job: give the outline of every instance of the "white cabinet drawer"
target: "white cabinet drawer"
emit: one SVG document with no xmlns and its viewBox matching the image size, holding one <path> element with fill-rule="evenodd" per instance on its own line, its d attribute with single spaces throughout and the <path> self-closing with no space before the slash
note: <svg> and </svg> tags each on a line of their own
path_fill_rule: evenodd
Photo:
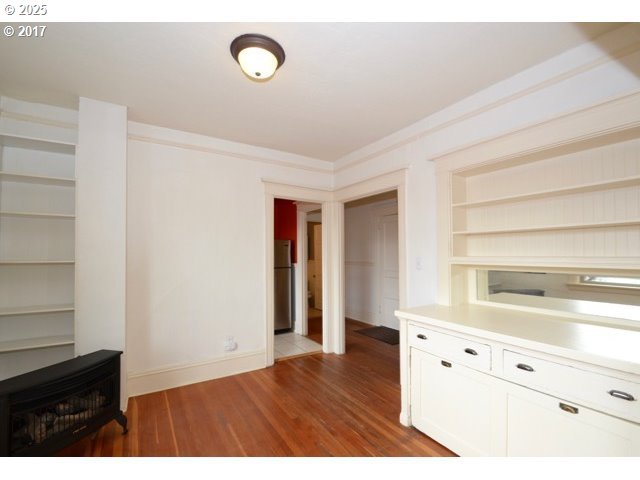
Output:
<svg viewBox="0 0 640 480">
<path fill-rule="evenodd" d="M 640 456 L 640 425 L 611 416 L 575 403 L 568 403 L 564 400 L 529 389 L 510 384 L 507 387 L 507 416 L 506 455 L 511 456 L 536 456 L 540 457 L 559 456 Z"/>
<path fill-rule="evenodd" d="M 531 387 L 563 397 L 578 402 L 583 402 L 598 407 L 603 411 L 636 422 L 640 422 L 640 384 L 597 373 L 592 372 L 509 351 L 504 349 L 504 378 L 525 386 Z"/>
<path fill-rule="evenodd" d="M 447 360 L 467 366 L 478 370 L 487 371 L 491 371 L 491 346 L 460 337 L 441 333 L 419 326 L 408 324 L 409 345 Z"/>
</svg>

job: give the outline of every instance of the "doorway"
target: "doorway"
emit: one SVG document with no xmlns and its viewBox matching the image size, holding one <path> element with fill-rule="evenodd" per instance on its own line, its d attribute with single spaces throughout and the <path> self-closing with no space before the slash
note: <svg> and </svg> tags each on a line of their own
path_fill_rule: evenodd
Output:
<svg viewBox="0 0 640 480">
<path fill-rule="evenodd" d="M 344 225 L 345 251 L 344 261 L 345 269 L 345 305 L 346 327 L 350 330 L 364 330 L 373 327 L 382 327 L 399 331 L 399 322 L 393 313 L 400 305 L 399 238 L 397 189 L 386 192 L 345 203 Z"/>
<path fill-rule="evenodd" d="M 323 278 L 322 271 L 322 231 L 321 214 L 318 209 L 317 211 L 312 211 L 307 214 L 307 274 L 306 283 L 308 290 L 307 321 L 307 326 L 305 333 L 312 338 L 321 343 L 322 337 L 322 303 L 323 299 L 322 282 Z"/>
<path fill-rule="evenodd" d="M 274 198 L 274 226 L 273 230 L 274 260 L 274 348 L 273 353 L 275 361 L 321 352 L 322 348 L 322 242 L 321 205 L 276 198 Z"/>
</svg>

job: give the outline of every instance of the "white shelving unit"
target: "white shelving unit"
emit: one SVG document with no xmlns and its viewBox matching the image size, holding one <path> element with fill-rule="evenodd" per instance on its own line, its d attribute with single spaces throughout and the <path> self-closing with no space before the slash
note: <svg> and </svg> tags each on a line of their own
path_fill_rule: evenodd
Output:
<svg viewBox="0 0 640 480">
<path fill-rule="evenodd" d="M 586 184 L 560 188 L 543 190 L 529 193 L 519 194 L 477 201 L 457 203 L 452 204 L 452 208 L 464 208 L 475 207 L 528 200 L 581 193 L 592 192 L 616 188 L 620 188 L 637 185 L 640 185 L 640 175 L 633 175 L 627 178 L 588 183 Z"/>
<path fill-rule="evenodd" d="M 0 179 L 7 181 L 14 181 L 18 182 L 39 184 L 46 185 L 75 186 L 75 180 L 76 179 L 46 176 L 30 175 L 10 173 L 0 171 Z"/>
<path fill-rule="evenodd" d="M 7 353 L 28 350 L 32 350 L 73 345 L 73 335 L 64 335 L 62 336 L 38 337 L 34 338 L 4 342 L 0 342 L 0 353 Z"/>
<path fill-rule="evenodd" d="M 74 308 L 73 304 L 69 304 L 65 305 L 50 305 L 34 306 L 11 308 L 0 309 L 0 316 L 12 316 L 29 315 L 51 313 L 73 312 Z"/>
<path fill-rule="evenodd" d="M 74 294 L 75 210 L 75 145 L 64 139 L 36 138 L 13 133 L 0 133 L 0 380 L 59 361 L 74 357 Z M 24 129 L 34 131 L 38 126 L 30 125 Z"/>
<path fill-rule="evenodd" d="M 528 158 L 513 158 L 451 173 L 450 183 L 450 265 L 563 266 L 588 266 L 605 269 L 637 269 L 640 263 L 640 142 L 634 129 L 627 135 L 607 136 L 584 145 L 568 145 L 565 150 L 557 149 Z"/>
</svg>

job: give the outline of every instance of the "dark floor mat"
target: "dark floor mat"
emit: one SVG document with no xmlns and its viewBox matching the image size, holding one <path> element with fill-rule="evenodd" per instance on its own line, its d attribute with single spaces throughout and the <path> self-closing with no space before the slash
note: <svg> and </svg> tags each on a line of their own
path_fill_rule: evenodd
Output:
<svg viewBox="0 0 640 480">
<path fill-rule="evenodd" d="M 354 332 L 365 335 L 392 345 L 397 345 L 399 342 L 399 331 L 397 330 L 382 326 L 377 326 L 379 327 L 374 327 L 357 330 Z"/>
</svg>

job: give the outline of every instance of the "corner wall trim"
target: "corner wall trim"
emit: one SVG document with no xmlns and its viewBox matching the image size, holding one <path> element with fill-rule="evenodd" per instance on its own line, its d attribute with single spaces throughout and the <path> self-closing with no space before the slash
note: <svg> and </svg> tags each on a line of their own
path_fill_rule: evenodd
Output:
<svg viewBox="0 0 640 480">
<path fill-rule="evenodd" d="M 265 350 L 256 351 L 225 356 L 202 362 L 127 374 L 127 382 L 128 396 L 132 397 L 177 387 L 260 369 L 265 367 Z"/>
</svg>

